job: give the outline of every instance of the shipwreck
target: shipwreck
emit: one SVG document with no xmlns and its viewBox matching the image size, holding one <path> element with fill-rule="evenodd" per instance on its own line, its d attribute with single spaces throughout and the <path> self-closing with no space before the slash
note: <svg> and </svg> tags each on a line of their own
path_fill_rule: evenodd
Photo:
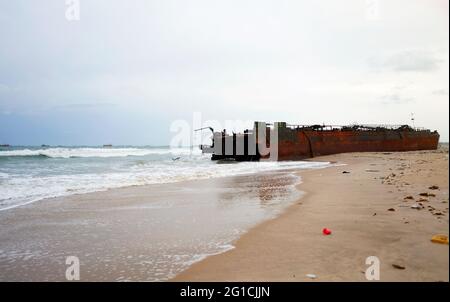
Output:
<svg viewBox="0 0 450 302">
<path fill-rule="evenodd" d="M 341 126 L 319 125 L 291 125 L 284 122 L 277 122 L 270 124 L 263 122 L 254 122 L 254 127 L 241 133 L 228 134 L 225 130 L 216 133 L 213 128 L 207 127 L 212 133 L 212 145 L 200 145 L 202 152 L 211 154 L 211 160 L 257 161 L 262 159 L 275 160 L 299 160 L 324 155 L 351 152 L 389 152 L 423 150 L 432 150 L 437 149 L 439 140 L 439 132 L 421 128 L 414 128 L 407 125 L 392 126 L 380 125 L 357 125 Z"/>
</svg>

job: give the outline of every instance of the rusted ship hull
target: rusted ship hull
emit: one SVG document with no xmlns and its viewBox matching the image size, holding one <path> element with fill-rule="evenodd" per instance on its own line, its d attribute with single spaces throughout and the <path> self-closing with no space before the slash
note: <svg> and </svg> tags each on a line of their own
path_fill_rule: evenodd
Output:
<svg viewBox="0 0 450 302">
<path fill-rule="evenodd" d="M 323 126 L 319 125 L 307 126 L 289 126 L 283 122 L 275 123 L 272 128 L 267 126 L 266 123 L 255 122 L 254 130 L 247 130 L 242 134 L 227 135 L 225 131 L 219 132 L 213 132 L 213 142 L 211 146 L 202 146 L 203 153 L 212 153 L 212 160 L 230 159 L 241 161 L 252 161 L 261 159 L 284 160 L 298 160 L 317 156 L 351 152 L 389 152 L 423 150 L 433 150 L 438 148 L 439 134 L 435 131 L 423 129 L 414 129 L 405 125 L 396 127 L 352 126 Z"/>
<path fill-rule="evenodd" d="M 400 131 L 386 130 L 388 131 L 297 131 L 293 133 L 289 133 L 287 137 L 283 137 L 283 133 L 280 134 L 278 145 L 278 160 L 289 160 L 309 158 L 317 156 L 351 152 L 392 152 L 401 151 L 430 150 L 437 149 L 439 138 L 439 134 L 432 132 L 422 132 Z"/>
</svg>

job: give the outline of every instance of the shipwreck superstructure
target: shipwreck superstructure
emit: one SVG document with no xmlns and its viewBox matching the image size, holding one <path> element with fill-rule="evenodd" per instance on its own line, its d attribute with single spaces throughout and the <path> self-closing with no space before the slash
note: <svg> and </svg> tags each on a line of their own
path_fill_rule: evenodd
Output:
<svg viewBox="0 0 450 302">
<path fill-rule="evenodd" d="M 216 133 L 213 128 L 209 128 L 213 133 L 211 145 L 204 145 L 200 146 L 203 152 L 212 154 L 211 160 L 231 159 L 238 161 L 256 161 L 261 159 L 284 160 L 298 160 L 318 156 L 349 152 L 388 152 L 422 150 L 432 150 L 437 149 L 439 140 L 439 132 L 420 128 L 413 128 L 407 125 L 392 126 L 370 125 L 333 126 L 327 125 L 290 125 L 284 122 L 277 122 L 273 124 L 269 124 L 262 122 L 255 122 L 253 129 L 246 130 L 242 133 L 235 133 L 229 134 L 224 130 Z"/>
</svg>

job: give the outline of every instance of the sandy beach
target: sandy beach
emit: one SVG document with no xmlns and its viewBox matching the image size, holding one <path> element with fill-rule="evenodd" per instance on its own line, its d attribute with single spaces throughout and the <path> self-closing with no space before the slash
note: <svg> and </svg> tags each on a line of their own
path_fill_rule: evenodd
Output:
<svg viewBox="0 0 450 302">
<path fill-rule="evenodd" d="M 365 281 L 366 259 L 370 255 L 380 259 L 380 281 L 449 281 L 449 245 L 430 242 L 431 237 L 436 234 L 448 234 L 448 150 L 423 151 L 399 153 L 353 153 L 321 157 L 322 160 L 345 164 L 320 170 L 306 171 L 301 172 L 303 182 L 298 188 L 307 194 L 279 217 L 261 224 L 242 236 L 235 244 L 236 248 L 225 253 L 207 258 L 177 276 L 175 281 Z M 324 236 L 321 230 L 326 227 L 332 231 L 332 235 Z M 418 210 L 410 207 L 417 204 L 423 205 Z M 316 275 L 315 279 L 308 278 L 307 274 Z"/>
</svg>

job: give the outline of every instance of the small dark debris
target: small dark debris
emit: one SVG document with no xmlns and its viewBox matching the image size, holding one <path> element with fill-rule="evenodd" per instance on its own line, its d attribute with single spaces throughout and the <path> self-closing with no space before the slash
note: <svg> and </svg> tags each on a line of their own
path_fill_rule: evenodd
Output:
<svg viewBox="0 0 450 302">
<path fill-rule="evenodd" d="M 428 197 L 433 197 L 437 196 L 433 193 L 429 193 L 426 192 L 418 194 L 421 196 Z"/>
</svg>

